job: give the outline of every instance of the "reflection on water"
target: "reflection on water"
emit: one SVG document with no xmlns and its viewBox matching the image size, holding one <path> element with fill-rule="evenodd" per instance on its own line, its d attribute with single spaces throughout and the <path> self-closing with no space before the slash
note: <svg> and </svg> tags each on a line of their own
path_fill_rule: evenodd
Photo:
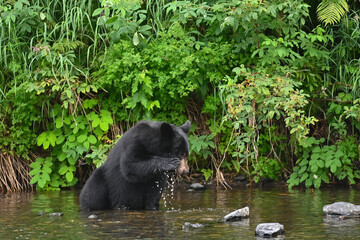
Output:
<svg viewBox="0 0 360 240">
<path fill-rule="evenodd" d="M 256 239 L 254 235 L 256 226 L 261 223 L 270 222 L 279 222 L 285 226 L 285 239 L 357 239 L 360 232 L 360 218 L 344 219 L 323 217 L 322 206 L 338 201 L 345 201 L 360 205 L 360 190 L 344 188 L 331 188 L 319 190 L 296 190 L 289 192 L 286 187 L 279 186 L 264 188 L 239 188 L 226 191 L 222 190 L 210 189 L 203 191 L 188 192 L 183 189 L 174 189 L 170 199 L 165 199 L 166 203 L 159 211 L 98 211 L 90 213 L 81 213 L 78 201 L 78 192 L 66 191 L 0 195 L 0 239 L 144 239 L 179 239 L 183 238 L 200 239 Z M 233 210 L 249 206 L 250 218 L 241 222 L 223 223 L 221 218 Z M 205 224 L 205 227 L 196 229 L 191 228 L 183 230 L 182 227 L 185 222 Z M 65 215 L 61 217 L 51 217 L 47 214 L 60 211 Z M 92 219 L 87 218 L 91 214 L 96 214 L 98 218 Z"/>
</svg>

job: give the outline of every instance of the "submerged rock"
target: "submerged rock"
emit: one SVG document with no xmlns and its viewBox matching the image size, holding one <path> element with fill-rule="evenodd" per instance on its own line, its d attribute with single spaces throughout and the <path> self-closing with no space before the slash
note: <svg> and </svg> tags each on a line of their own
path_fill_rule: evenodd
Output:
<svg viewBox="0 0 360 240">
<path fill-rule="evenodd" d="M 351 203 L 345 202 L 334 202 L 336 203 L 325 205 L 323 208 L 323 212 L 327 215 L 332 215 L 351 216 L 359 216 L 360 218 L 360 205 L 356 205 Z"/>
<path fill-rule="evenodd" d="M 199 183 L 194 183 L 190 185 L 190 188 L 196 190 L 203 190 L 205 188 L 204 185 L 203 185 Z"/>
<path fill-rule="evenodd" d="M 186 230 L 192 228 L 201 228 L 205 226 L 205 225 L 197 223 L 192 223 L 186 222 L 182 227 L 182 229 Z"/>
<path fill-rule="evenodd" d="M 241 209 L 239 209 L 230 213 L 223 218 L 224 221 L 239 221 L 243 219 L 248 217 L 249 215 L 249 207 L 245 207 Z"/>
<path fill-rule="evenodd" d="M 242 182 L 246 182 L 247 180 L 246 176 L 242 175 L 234 177 L 234 181 Z"/>
<path fill-rule="evenodd" d="M 276 223 L 261 223 L 263 224 L 259 224 L 256 228 L 255 235 L 256 236 L 264 238 L 269 238 L 276 237 L 285 233 L 284 227 L 282 224 Z"/>
</svg>

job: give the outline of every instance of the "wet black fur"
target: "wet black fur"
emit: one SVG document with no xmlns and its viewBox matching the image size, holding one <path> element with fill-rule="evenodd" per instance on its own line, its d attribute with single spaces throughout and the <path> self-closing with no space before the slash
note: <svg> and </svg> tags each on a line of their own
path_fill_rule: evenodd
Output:
<svg viewBox="0 0 360 240">
<path fill-rule="evenodd" d="M 188 121 L 180 127 L 164 122 L 146 121 L 142 121 L 125 133 L 113 148 L 104 164 L 100 168 L 96 169 L 87 181 L 80 194 L 80 203 L 82 210 L 95 210 L 121 208 L 132 209 L 144 209 L 155 210 L 159 209 L 159 201 L 161 197 L 162 191 L 166 185 L 167 179 L 165 172 L 176 170 L 180 164 L 180 159 L 189 154 L 189 146 L 187 136 L 191 123 Z"/>
</svg>

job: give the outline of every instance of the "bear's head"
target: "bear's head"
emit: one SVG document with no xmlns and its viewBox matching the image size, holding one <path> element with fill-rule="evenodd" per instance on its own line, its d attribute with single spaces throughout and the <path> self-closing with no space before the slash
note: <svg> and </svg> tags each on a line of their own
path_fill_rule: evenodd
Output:
<svg viewBox="0 0 360 240">
<path fill-rule="evenodd" d="M 191 126 L 191 123 L 188 119 L 184 124 L 178 127 L 172 124 L 166 122 L 162 122 L 160 128 L 161 136 L 162 148 L 161 152 L 165 154 L 166 157 L 175 157 L 180 159 L 180 165 L 176 171 L 180 174 L 185 174 L 189 172 L 188 162 L 189 150 L 189 144 L 187 136 Z"/>
</svg>

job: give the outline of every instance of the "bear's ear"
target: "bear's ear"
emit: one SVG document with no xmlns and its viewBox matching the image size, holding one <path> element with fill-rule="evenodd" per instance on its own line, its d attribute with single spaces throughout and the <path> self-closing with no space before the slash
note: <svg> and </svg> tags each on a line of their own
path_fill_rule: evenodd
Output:
<svg viewBox="0 0 360 240">
<path fill-rule="evenodd" d="M 162 123 L 160 128 L 161 134 L 162 137 L 169 138 L 173 136 L 174 134 L 172 127 L 169 123 L 163 122 L 165 123 Z"/>
<path fill-rule="evenodd" d="M 189 132 L 191 125 L 191 123 L 188 119 L 184 124 L 180 126 L 180 130 L 181 128 L 184 132 L 185 133 L 187 134 Z"/>
</svg>

